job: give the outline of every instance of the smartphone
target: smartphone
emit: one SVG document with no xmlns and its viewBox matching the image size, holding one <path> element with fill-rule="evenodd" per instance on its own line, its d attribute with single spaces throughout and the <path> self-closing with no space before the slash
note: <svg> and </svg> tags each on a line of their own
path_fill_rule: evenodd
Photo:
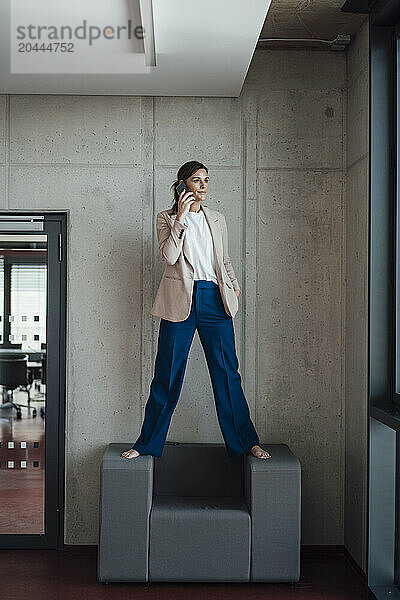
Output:
<svg viewBox="0 0 400 600">
<path fill-rule="evenodd" d="M 176 188 L 176 193 L 177 191 L 178 197 L 179 197 L 183 190 L 184 191 L 186 192 L 189 191 L 184 181 L 182 181 L 182 182 L 178 184 Z"/>
</svg>

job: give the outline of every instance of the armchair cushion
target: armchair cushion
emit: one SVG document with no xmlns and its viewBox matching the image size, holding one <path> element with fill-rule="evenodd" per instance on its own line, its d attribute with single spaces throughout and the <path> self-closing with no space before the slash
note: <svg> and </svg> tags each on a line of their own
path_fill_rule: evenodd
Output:
<svg viewBox="0 0 400 600">
<path fill-rule="evenodd" d="M 250 535 L 251 524 L 248 508 L 243 497 L 167 496 L 154 496 L 150 520 L 150 543 L 149 576 L 150 581 L 227 581 L 236 582 L 249 581 L 251 544 Z"/>
</svg>

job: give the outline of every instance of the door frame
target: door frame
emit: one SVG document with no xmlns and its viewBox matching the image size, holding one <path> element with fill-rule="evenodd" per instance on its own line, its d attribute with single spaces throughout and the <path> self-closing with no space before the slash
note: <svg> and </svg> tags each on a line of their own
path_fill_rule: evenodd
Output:
<svg viewBox="0 0 400 600">
<path fill-rule="evenodd" d="M 42 233 L 47 235 L 47 299 L 46 322 L 46 402 L 45 447 L 45 534 L 0 534 L 0 549 L 37 549 L 41 548 L 61 550 L 64 546 L 65 478 L 65 446 L 66 388 L 66 338 L 67 316 L 67 236 L 69 217 L 69 211 L 3 210 L 0 213 L 0 233 L 21 234 L 25 235 Z M 28 217 L 20 231 L 15 225 L 9 229 L 4 217 L 7 216 L 7 223 L 13 215 L 20 219 L 21 215 Z M 35 228 L 29 229 L 29 218 L 43 217 L 41 230 Z"/>
</svg>

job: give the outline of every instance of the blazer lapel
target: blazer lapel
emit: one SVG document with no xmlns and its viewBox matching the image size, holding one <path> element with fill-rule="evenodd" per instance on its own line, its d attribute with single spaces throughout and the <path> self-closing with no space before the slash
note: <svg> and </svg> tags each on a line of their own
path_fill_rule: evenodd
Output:
<svg viewBox="0 0 400 600">
<path fill-rule="evenodd" d="M 219 216 L 213 210 L 209 209 L 207 205 L 202 205 L 205 215 L 207 221 L 209 225 L 213 242 L 215 259 L 215 265 L 219 272 L 222 269 L 220 268 L 222 257 L 222 240 L 221 229 L 219 223 Z M 217 275 L 219 274 L 217 271 Z"/>
</svg>

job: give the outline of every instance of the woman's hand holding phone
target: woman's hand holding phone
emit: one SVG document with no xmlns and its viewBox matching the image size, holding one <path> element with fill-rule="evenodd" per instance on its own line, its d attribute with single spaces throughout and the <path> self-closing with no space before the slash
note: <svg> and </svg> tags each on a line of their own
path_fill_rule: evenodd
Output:
<svg viewBox="0 0 400 600">
<path fill-rule="evenodd" d="M 180 194 L 178 199 L 177 220 L 182 223 L 187 213 L 189 212 L 191 204 L 195 201 L 195 199 L 192 192 L 184 189 Z"/>
</svg>

